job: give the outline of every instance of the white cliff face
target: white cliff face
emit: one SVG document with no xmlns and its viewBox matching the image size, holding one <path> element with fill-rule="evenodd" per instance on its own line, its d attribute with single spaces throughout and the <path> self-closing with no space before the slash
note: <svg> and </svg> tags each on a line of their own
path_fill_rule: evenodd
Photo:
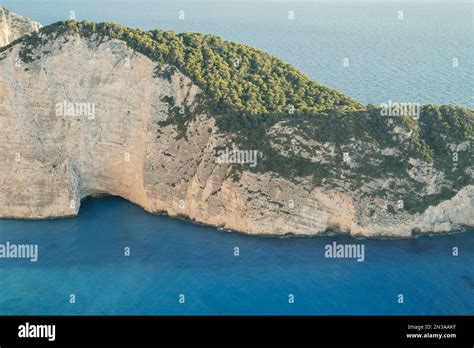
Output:
<svg viewBox="0 0 474 348">
<path fill-rule="evenodd" d="M 171 81 L 153 78 L 155 65 L 145 56 L 136 55 L 121 41 L 110 41 L 99 48 L 89 46 L 90 42 L 77 37 L 66 43 L 54 42 L 48 49 L 52 52 L 45 59 L 29 66 L 17 65 L 17 46 L 1 63 L 0 94 L 3 98 L 2 123 L 2 157 L 9 165 L 0 172 L 2 212 L 3 216 L 40 218 L 76 214 L 79 207 L 80 199 L 92 194 L 105 193 L 121 196 L 146 207 L 150 204 L 144 184 L 145 170 L 149 165 L 147 154 L 163 153 L 156 148 L 158 135 L 157 122 L 166 118 L 168 107 L 160 98 L 173 95 L 178 102 L 182 102 L 187 93 L 196 90 L 184 76 L 177 76 Z M 65 104 L 83 105 L 90 113 L 70 113 L 60 107 Z"/>
<path fill-rule="evenodd" d="M 467 186 L 453 198 L 427 210 L 424 214 L 370 217 L 365 206 L 349 193 L 336 189 L 317 187 L 303 180 L 296 184 L 273 173 L 257 174 L 244 170 L 240 178 L 234 181 L 229 174 L 230 165 L 216 162 L 216 147 L 224 145 L 225 139 L 216 126 L 214 117 L 199 113 L 187 126 L 186 136 L 180 136 L 176 122 L 162 125 L 170 116 L 168 101 L 172 97 L 175 104 L 193 110 L 197 105 L 197 96 L 203 92 L 178 70 L 168 79 L 156 75 L 157 65 L 148 58 L 133 51 L 123 41 L 107 40 L 99 45 L 96 40 L 71 36 L 50 42 L 41 48 L 42 57 L 30 63 L 18 63 L 19 44 L 0 54 L 0 207 L 0 217 L 36 219 L 78 215 L 81 199 L 91 195 L 108 194 L 120 196 L 141 206 L 149 212 L 165 212 L 172 216 L 180 216 L 211 225 L 253 234 L 283 235 L 287 234 L 314 235 L 331 230 L 356 236 L 410 237 L 415 227 L 422 233 L 451 231 L 464 226 L 474 226 L 474 186 Z"/>
<path fill-rule="evenodd" d="M 12 12 L 5 8 L 0 7 L 0 47 L 5 46 L 24 35 L 31 33 L 33 31 L 38 31 L 42 25 L 28 18 L 19 15 Z"/>
<path fill-rule="evenodd" d="M 474 226 L 474 201 L 473 186 L 469 186 L 457 192 L 457 195 L 450 200 L 442 202 L 438 205 L 429 207 L 423 215 L 423 221 L 420 227 L 421 230 L 425 232 L 450 232 L 461 224 L 467 226 Z"/>
</svg>

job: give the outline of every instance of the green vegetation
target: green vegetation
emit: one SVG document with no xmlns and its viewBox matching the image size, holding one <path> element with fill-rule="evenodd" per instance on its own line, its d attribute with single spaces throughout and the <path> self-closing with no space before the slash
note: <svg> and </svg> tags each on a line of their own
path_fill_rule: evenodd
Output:
<svg viewBox="0 0 474 348">
<path fill-rule="evenodd" d="M 291 106 L 298 112 L 315 112 L 333 108 L 352 110 L 363 108 L 361 104 L 335 90 L 316 83 L 290 65 L 260 50 L 247 46 L 226 41 L 216 36 L 193 33 L 176 33 L 172 31 L 155 30 L 147 32 L 137 29 L 130 29 L 114 23 L 102 23 L 67 21 L 53 24 L 41 29 L 40 33 L 35 33 L 21 39 L 24 44 L 20 57 L 26 62 L 34 61 L 33 48 L 50 37 L 56 38 L 65 33 L 76 33 L 86 37 L 96 35 L 101 42 L 107 38 L 124 40 L 130 47 L 157 62 L 174 66 L 179 69 L 205 91 L 210 100 L 210 106 L 217 112 L 240 111 L 253 114 L 288 112 Z"/>
<path fill-rule="evenodd" d="M 324 179 L 327 184 L 340 180 L 342 173 L 348 190 L 355 191 L 377 179 L 388 180 L 393 179 L 395 183 L 388 188 L 374 192 L 367 192 L 367 196 L 389 197 L 395 203 L 399 198 L 404 200 L 404 210 L 413 213 L 424 211 L 428 206 L 437 204 L 441 201 L 453 197 L 457 191 L 473 181 L 466 170 L 472 167 L 472 152 L 470 144 L 474 141 L 474 111 L 460 107 L 428 105 L 422 108 L 419 122 L 410 116 L 389 118 L 380 115 L 380 109 L 370 104 L 365 111 L 345 111 L 331 110 L 314 114 L 305 113 L 293 115 L 283 114 L 273 114 L 253 116 L 236 113 L 217 117 L 218 125 L 221 131 L 233 134 L 232 140 L 240 149 L 258 149 L 260 154 L 256 168 L 235 166 L 233 176 L 237 180 L 240 170 L 248 170 L 260 173 L 273 172 L 290 180 L 297 181 L 302 177 L 311 178 L 315 185 L 321 185 Z M 424 193 L 426 185 L 412 178 L 407 172 L 413 167 L 408 162 L 409 158 L 421 160 L 434 169 L 444 173 L 445 180 L 440 192 L 428 195 Z M 313 161 L 300 155 L 302 149 L 311 157 L 316 157 L 325 142 L 334 146 L 334 156 L 326 156 L 326 161 Z M 458 153 L 458 161 L 454 162 L 450 144 L 460 144 L 465 143 L 465 148 Z M 351 168 L 343 161 L 342 154 L 347 151 L 357 165 Z M 320 145 L 308 146 L 303 143 L 295 142 L 297 138 L 317 141 Z M 282 126 L 292 130 L 292 135 L 284 132 L 276 134 L 270 131 Z M 396 149 L 397 155 L 382 154 L 381 149 Z M 411 136 L 404 136 L 394 132 L 395 128 L 402 129 L 405 134 L 411 132 Z M 275 145 L 286 150 L 285 156 Z"/>
<path fill-rule="evenodd" d="M 452 105 L 445 105 L 441 106 L 430 104 L 422 108 L 420 123 L 422 126 L 420 130 L 420 136 L 423 140 L 426 146 L 424 150 L 426 154 L 432 158 L 435 166 L 442 168 L 453 163 L 453 153 L 447 145 L 450 144 L 457 146 L 464 142 L 474 143 L 474 111 L 472 110 Z M 472 159 L 459 157 L 458 162 L 470 163 Z M 462 156 L 467 152 L 463 151 L 457 155 Z"/>
</svg>

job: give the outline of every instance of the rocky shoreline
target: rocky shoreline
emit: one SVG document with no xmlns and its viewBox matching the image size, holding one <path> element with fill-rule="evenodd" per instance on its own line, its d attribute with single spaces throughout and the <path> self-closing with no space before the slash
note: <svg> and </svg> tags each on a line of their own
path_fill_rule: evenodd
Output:
<svg viewBox="0 0 474 348">
<path fill-rule="evenodd" d="M 331 231 L 357 238 L 409 238 L 419 235 L 448 233 L 474 227 L 474 187 L 471 181 L 442 199 L 443 187 L 454 187 L 456 181 L 450 177 L 450 167 L 444 170 L 416 157 L 412 144 L 418 140 L 410 126 L 413 120 L 396 119 L 394 123 L 378 119 L 364 110 L 350 117 L 383 126 L 388 135 L 369 134 L 368 140 L 356 139 L 357 129 L 344 137 L 335 130 L 334 140 L 317 137 L 308 132 L 312 127 L 328 138 L 328 131 L 320 131 L 326 119 L 331 130 L 341 115 L 322 114 L 320 118 L 307 118 L 308 126 L 303 129 L 292 124 L 294 117 L 283 118 L 265 125 L 260 136 L 242 138 L 240 130 L 225 131 L 220 115 L 215 115 L 202 105 L 203 89 L 178 69 L 155 62 L 120 40 L 65 33 L 50 41 L 43 37 L 38 47 L 31 47 L 21 40 L 0 51 L 0 162 L 0 218 L 43 219 L 75 216 L 79 213 L 81 200 L 94 195 L 116 195 L 135 203 L 150 213 L 161 213 L 216 227 L 252 235 L 285 236 L 303 236 L 324 235 Z M 217 154 L 230 152 L 228 148 L 259 152 L 258 164 L 223 162 Z M 472 179 L 472 167 L 468 164 L 458 169 L 463 181 Z M 422 208 L 418 201 L 411 202 L 412 196 L 432 198 L 434 203 Z M 394 168 L 373 176 L 373 172 L 387 163 L 395 163 Z M 285 174 L 281 168 L 294 169 L 293 162 L 300 166 L 300 172 Z M 399 148 L 389 147 L 375 137 L 388 138 Z M 25 49 L 35 60 L 20 60 Z M 469 160 L 469 145 L 459 153 Z M 399 177 L 393 173 L 400 166 Z M 165 68 L 167 74 L 156 74 Z"/>
</svg>

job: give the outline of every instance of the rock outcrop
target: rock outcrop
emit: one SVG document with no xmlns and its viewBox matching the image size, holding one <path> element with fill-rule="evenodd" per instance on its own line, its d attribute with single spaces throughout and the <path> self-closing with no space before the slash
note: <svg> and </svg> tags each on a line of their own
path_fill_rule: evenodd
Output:
<svg viewBox="0 0 474 348">
<path fill-rule="evenodd" d="M 42 26 L 38 23 L 26 17 L 17 14 L 12 12 L 5 8 L 0 6 L 0 47 L 5 46 L 17 39 L 34 31 L 38 31 Z"/>
<path fill-rule="evenodd" d="M 289 178 L 270 170 L 264 173 L 247 170 L 248 164 L 224 163 L 218 160 L 217 151 L 233 142 L 232 135 L 221 131 L 216 117 L 199 106 L 203 91 L 178 69 L 174 69 L 166 76 L 159 73 L 170 67 L 155 62 L 132 49 L 124 41 L 113 39 L 99 40 L 95 37 L 85 38 L 77 34 L 60 36 L 41 45 L 32 53 L 39 58 L 29 62 L 20 62 L 22 42 L 0 52 L 0 206 L 0 218 L 40 219 L 73 216 L 79 213 L 81 200 L 92 195 L 108 194 L 120 196 L 141 206 L 150 213 L 161 212 L 215 226 L 251 234 L 286 235 L 315 235 L 332 231 L 356 236 L 379 237 L 408 237 L 416 233 L 448 232 L 474 226 L 474 185 L 467 185 L 450 198 L 419 213 L 389 212 L 385 201 L 374 194 L 370 199 L 363 193 L 382 187 L 393 179 L 375 181 L 356 190 L 345 187 L 345 181 L 339 177 L 318 184 L 306 177 Z M 310 161 L 328 163 L 334 156 L 334 144 L 295 137 L 290 148 L 281 149 L 278 144 L 281 135 L 292 131 L 277 124 L 268 131 L 269 144 L 283 156 L 300 156 Z M 186 109 L 194 115 L 182 130 L 179 108 Z M 382 152 L 384 156 L 396 156 L 398 150 L 372 150 Z M 423 179 L 430 183 L 437 173 L 430 173 Z M 240 175 L 233 173 L 235 167 L 241 168 Z M 308 148 L 317 149 L 316 155 L 308 152 Z"/>
</svg>

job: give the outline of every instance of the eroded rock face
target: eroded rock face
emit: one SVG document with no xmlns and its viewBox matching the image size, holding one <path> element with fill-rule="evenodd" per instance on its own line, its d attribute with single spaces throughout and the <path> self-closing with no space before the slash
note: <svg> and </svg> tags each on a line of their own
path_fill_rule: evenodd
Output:
<svg viewBox="0 0 474 348">
<path fill-rule="evenodd" d="M 118 195 L 139 205 L 150 212 L 165 212 L 172 216 L 180 216 L 211 225 L 253 234 L 283 235 L 287 234 L 314 235 L 331 230 L 356 236 L 410 237 L 415 228 L 421 232 L 446 232 L 473 225 L 474 186 L 467 186 L 452 199 L 430 208 L 423 214 L 371 215 L 366 203 L 341 188 L 317 186 L 303 179 L 296 183 L 271 172 L 259 174 L 244 170 L 238 180 L 229 175 L 230 164 L 216 162 L 216 149 L 227 143 L 226 135 L 220 132 L 213 117 L 197 111 L 199 96 L 202 92 L 191 80 L 176 70 L 166 77 L 156 71 L 163 69 L 146 57 L 133 51 L 123 41 L 87 39 L 70 35 L 50 42 L 40 48 L 42 56 L 32 62 L 18 64 L 20 43 L 0 54 L 0 217 L 38 219 L 78 215 L 81 199 L 91 195 L 102 194 Z M 187 125 L 184 136 L 176 120 L 169 122 L 174 106 L 196 111 L 196 116 Z M 377 202 L 382 208 L 385 202 Z"/>
<path fill-rule="evenodd" d="M 169 106 L 161 99 L 166 96 L 171 96 L 179 103 L 192 102 L 192 97 L 197 89 L 188 79 L 177 73 L 170 81 L 154 77 L 155 64 L 142 55 L 135 55 L 122 41 L 112 41 L 97 47 L 93 41 L 87 41 L 76 37 L 67 42 L 54 41 L 48 49 L 52 52 L 42 59 L 26 66 L 16 64 L 17 46 L 1 62 L 0 93 L 3 97 L 2 124 L 2 155 L 8 164 L 7 169 L 0 172 L 2 191 L 0 198 L 3 216 L 41 218 L 76 214 L 81 198 L 94 194 L 105 193 L 122 196 L 147 208 L 151 206 L 144 180 L 155 180 L 144 172 L 148 168 L 154 168 L 151 164 L 161 165 L 163 160 L 154 156 L 163 156 L 166 148 L 158 149 L 157 145 L 167 145 L 165 140 L 172 139 L 172 132 L 160 142 L 157 122 L 166 120 Z M 84 113 L 77 109 L 67 113 L 70 104 L 84 106 Z"/>
<path fill-rule="evenodd" d="M 38 31 L 42 25 L 28 18 L 19 15 L 10 11 L 4 7 L 0 7 L 0 47 L 5 46 L 24 35 L 31 33 L 33 31 Z"/>
</svg>

